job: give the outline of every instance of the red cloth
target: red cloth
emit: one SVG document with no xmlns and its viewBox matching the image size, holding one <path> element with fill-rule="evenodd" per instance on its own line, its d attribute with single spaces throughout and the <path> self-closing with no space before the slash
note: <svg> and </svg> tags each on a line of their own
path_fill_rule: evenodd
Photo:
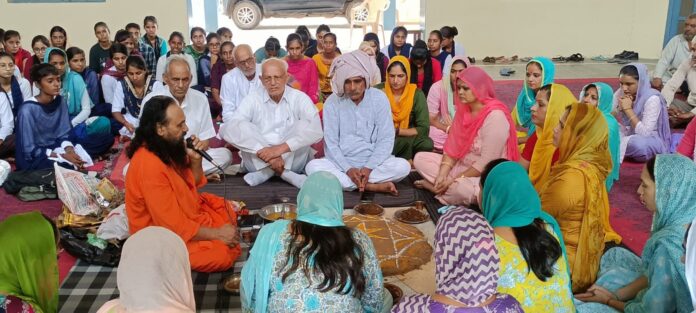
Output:
<svg viewBox="0 0 696 313">
<path fill-rule="evenodd" d="M 208 182 L 204 177 L 200 183 L 195 183 L 192 171 L 188 169 L 181 173 L 163 163 L 156 155 L 142 146 L 132 158 L 126 179 L 126 209 L 131 235 L 148 226 L 159 226 L 164 227 L 179 235 L 186 244 L 192 269 L 203 272 L 214 272 L 228 270 L 241 253 L 240 246 L 230 247 L 219 240 L 197 241 L 193 239 L 201 227 L 218 228 L 228 223 L 236 224 L 236 214 L 231 208 L 227 209 L 225 200 L 220 197 L 205 193 L 199 194 L 197 189 Z"/>
<path fill-rule="evenodd" d="M 537 142 L 538 138 L 537 134 L 535 131 L 528 139 L 526 143 L 523 151 L 521 155 L 521 157 L 528 161 L 531 161 L 533 156 L 534 148 Z M 557 162 L 559 158 L 560 154 L 558 149 L 556 149 L 552 157 L 552 165 L 557 163 Z"/>
<path fill-rule="evenodd" d="M 14 61 L 20 73 L 24 74 L 28 62 L 32 62 L 33 63 L 31 60 L 32 55 L 28 51 L 21 48 L 20 48 L 16 54 L 14 56 Z M 29 65 L 29 69 L 30 71 L 30 67 Z"/>
<path fill-rule="evenodd" d="M 442 70 L 440 62 L 436 59 L 431 57 L 432 63 L 431 65 L 432 67 L 433 76 L 432 83 L 434 83 L 441 80 L 442 78 Z M 425 78 L 424 76 L 424 72 L 419 72 L 417 75 L 417 88 L 422 89 Z"/>
<path fill-rule="evenodd" d="M 677 147 L 676 152 L 692 159 L 694 159 L 694 147 L 696 143 L 696 118 L 693 118 L 690 123 L 689 123 L 679 144 Z"/>
<path fill-rule="evenodd" d="M 493 82 L 492 78 L 482 69 L 478 67 L 469 67 L 460 72 L 457 78 L 465 82 L 474 93 L 476 97 L 484 106 L 476 116 L 472 116 L 470 107 L 466 104 L 460 102 L 459 97 L 455 97 L 455 104 L 458 108 L 447 139 L 444 145 L 444 151 L 447 155 L 456 159 L 460 159 L 469 152 L 480 129 L 489 113 L 495 110 L 499 110 L 504 112 L 509 124 L 509 134 L 507 144 L 507 155 L 509 160 L 516 161 L 520 158 L 517 143 L 516 129 L 507 106 L 497 99 L 495 97 Z"/>
</svg>

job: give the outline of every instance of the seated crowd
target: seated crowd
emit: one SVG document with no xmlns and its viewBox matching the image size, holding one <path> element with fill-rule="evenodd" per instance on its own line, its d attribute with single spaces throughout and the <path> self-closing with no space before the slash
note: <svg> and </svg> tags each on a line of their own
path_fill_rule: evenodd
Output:
<svg viewBox="0 0 696 313">
<path fill-rule="evenodd" d="M 247 44 L 232 44 L 232 32 L 224 27 L 209 35 L 200 27 L 191 28 L 189 46 L 181 32 L 172 32 L 167 41 L 157 34 L 157 18 L 147 15 L 142 26 L 131 22 L 112 36 L 105 22 L 94 24 L 95 43 L 89 51 L 69 46 L 66 30 L 58 26 L 30 41 L 34 55 L 22 48 L 20 32 L 0 29 L 0 157 L 14 164 L 16 170 L 29 171 L 59 166 L 83 170 L 108 153 L 116 140 L 127 141 L 126 209 L 131 237 L 125 244 L 117 274 L 120 298 L 106 303 L 99 312 L 193 312 L 196 308 L 190 271 L 213 272 L 229 270 L 241 254 L 236 213 L 229 201 L 198 189 L 223 174 L 238 152 L 245 184 L 256 187 L 276 176 L 299 189 L 296 221 L 279 220 L 263 227 L 242 270 L 241 309 L 250 312 L 691 312 L 696 302 L 696 237 L 688 227 L 696 217 L 696 120 L 694 114 L 696 79 L 696 15 L 687 18 L 685 32 L 668 45 L 652 78 L 645 64 L 631 63 L 620 68 L 618 89 L 600 81 L 585 86 L 577 97 L 565 85 L 554 83 L 555 63 L 538 56 L 526 64 L 524 85 L 515 103 L 504 103 L 496 96 L 493 79 L 466 56 L 454 26 L 430 32 L 427 42 L 406 43 L 407 29 L 395 27 L 388 44 L 380 48 L 379 36 L 368 33 L 357 51 L 340 51 L 336 36 L 325 24 L 316 28 L 316 40 L 304 25 L 288 36 L 284 46 L 273 36 L 257 51 Z M 435 293 L 409 295 L 396 304 L 386 290 L 373 243 L 363 231 L 343 224 L 343 191 L 359 190 L 399 195 L 396 184 L 414 171 L 422 177 L 413 186 L 429 191 L 444 205 L 434 235 Z M 58 306 L 56 250 L 60 236 L 49 218 L 34 212 L 11 216 L 0 224 L 0 312 L 56 312 Z M 619 182 L 619 169 L 624 160 L 645 163 L 637 196 L 654 217 L 649 238 L 640 257 L 619 245 L 622 239 L 611 226 L 608 192 Z M 687 126 L 682 137 L 670 133 L 675 125 Z M 214 146 L 216 136 L 226 144 Z"/>
</svg>

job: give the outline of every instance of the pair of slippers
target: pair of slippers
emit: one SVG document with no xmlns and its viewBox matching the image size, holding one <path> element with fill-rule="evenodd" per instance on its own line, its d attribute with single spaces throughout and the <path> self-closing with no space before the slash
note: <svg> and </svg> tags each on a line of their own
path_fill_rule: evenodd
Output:
<svg viewBox="0 0 696 313">
<path fill-rule="evenodd" d="M 585 61 L 583 55 L 579 53 L 575 53 L 568 57 L 567 57 L 560 56 L 552 58 L 552 61 L 563 63 L 568 62 L 581 62 Z"/>
<path fill-rule="evenodd" d="M 484 63 L 503 64 L 511 64 L 514 62 L 518 61 L 519 57 L 515 55 L 507 59 L 505 56 L 493 57 L 492 56 L 486 57 L 483 60 Z"/>
<path fill-rule="evenodd" d="M 500 73 L 501 76 L 510 76 L 515 73 L 515 70 L 511 68 L 502 68 L 499 73 Z"/>
</svg>

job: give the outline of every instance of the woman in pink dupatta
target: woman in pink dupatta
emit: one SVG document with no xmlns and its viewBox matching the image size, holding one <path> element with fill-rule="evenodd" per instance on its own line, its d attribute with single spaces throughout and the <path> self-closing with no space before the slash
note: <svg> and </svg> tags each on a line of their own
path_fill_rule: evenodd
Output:
<svg viewBox="0 0 696 313">
<path fill-rule="evenodd" d="M 486 164 L 495 159 L 504 158 L 515 161 L 519 158 L 515 129 L 509 110 L 502 102 L 495 98 L 493 80 L 480 67 L 469 67 L 459 73 L 456 80 L 457 94 L 455 101 L 458 108 L 445 143 L 443 155 L 430 152 L 419 152 L 414 159 L 415 168 L 424 179 L 415 182 L 416 188 L 424 188 L 436 194 L 436 198 L 445 205 L 468 205 L 476 202 L 476 196 L 479 191 L 479 178 Z"/>
<path fill-rule="evenodd" d="M 454 104 L 454 83 L 459 73 L 466 68 L 471 66 L 468 58 L 461 56 L 455 56 L 454 58 L 446 57 L 442 80 L 438 81 L 433 84 L 427 97 L 427 101 L 430 119 L 430 129 L 429 136 L 433 141 L 435 150 L 441 151 L 447 138 L 447 134 L 451 127 L 455 114 L 456 108 Z"/>
<path fill-rule="evenodd" d="M 304 44 L 301 38 L 298 34 L 293 33 L 287 36 L 286 46 L 288 53 L 284 60 L 288 63 L 288 72 L 291 77 L 289 84 L 294 88 L 300 90 L 309 96 L 313 103 L 317 104 L 319 101 L 319 90 L 318 71 L 315 63 L 312 59 L 307 57 L 303 54 Z"/>
</svg>

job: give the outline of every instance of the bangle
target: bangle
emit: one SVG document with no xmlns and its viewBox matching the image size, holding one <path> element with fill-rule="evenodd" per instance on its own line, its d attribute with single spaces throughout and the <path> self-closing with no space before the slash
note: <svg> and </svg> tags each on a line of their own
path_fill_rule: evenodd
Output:
<svg viewBox="0 0 696 313">
<path fill-rule="evenodd" d="M 450 130 L 450 127 L 452 126 L 447 126 L 445 133 L 448 134 Z"/>
</svg>

